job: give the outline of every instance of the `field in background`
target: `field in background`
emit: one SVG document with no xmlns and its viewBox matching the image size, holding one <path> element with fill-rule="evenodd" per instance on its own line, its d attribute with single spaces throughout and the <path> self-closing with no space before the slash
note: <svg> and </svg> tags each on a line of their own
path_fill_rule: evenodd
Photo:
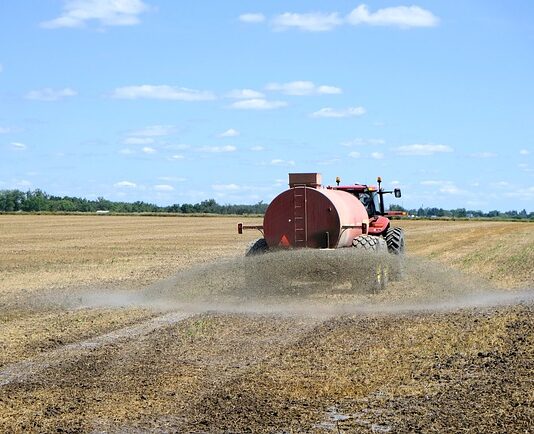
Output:
<svg viewBox="0 0 534 434">
<path fill-rule="evenodd" d="M 327 432 L 384 432 L 461 430 L 523 432 L 532 425 L 533 313 L 532 304 L 443 312 L 343 315 L 329 317 L 202 313 L 177 321 L 152 309 L 140 307 L 83 309 L 33 302 L 42 296 L 80 293 L 88 288 L 100 288 L 111 295 L 118 290 L 134 291 L 197 264 L 209 264 L 222 257 L 242 256 L 246 246 L 260 234 L 251 231 L 240 237 L 236 232 L 237 220 L 256 225 L 262 220 L 218 217 L 9 216 L 0 217 L 0 431 L 97 431 L 174 430 L 192 432 L 260 431 Z M 488 280 L 503 289 L 534 287 L 534 231 L 531 223 L 487 222 L 397 221 L 406 230 L 408 254 Z"/>
<path fill-rule="evenodd" d="M 138 287 L 192 265 L 228 256 L 241 255 L 251 241 L 261 236 L 258 231 L 248 231 L 242 236 L 237 235 L 236 225 L 239 220 L 249 224 L 261 224 L 261 218 L 221 217 L 179 217 L 175 218 L 94 216 L 5 216 L 0 216 L 0 270 L 2 277 L 0 293 L 43 288 L 98 284 L 117 284 L 127 287 Z M 406 229 L 408 252 L 414 255 L 431 258 L 457 268 L 482 275 L 501 285 L 514 287 L 534 283 L 534 224 L 509 222 L 419 221 L 400 220 L 393 223 Z"/>
</svg>

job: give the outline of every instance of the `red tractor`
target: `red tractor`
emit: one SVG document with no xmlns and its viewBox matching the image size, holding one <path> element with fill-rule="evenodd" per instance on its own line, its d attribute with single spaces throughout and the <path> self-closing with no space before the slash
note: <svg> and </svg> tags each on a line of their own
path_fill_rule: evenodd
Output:
<svg viewBox="0 0 534 434">
<path fill-rule="evenodd" d="M 404 231 L 400 228 L 391 226 L 389 216 L 403 216 L 403 212 L 385 212 L 384 194 L 393 194 L 397 198 L 401 197 L 401 190 L 384 191 L 381 186 L 381 177 L 377 179 L 378 187 L 358 184 L 342 186 L 338 177 L 335 186 L 322 186 L 320 173 L 289 173 L 289 188 L 273 199 L 266 211 L 262 225 L 256 226 L 237 224 L 240 235 L 244 229 L 256 229 L 262 232 L 263 237 L 259 239 L 247 250 L 246 257 L 274 250 L 307 248 L 312 249 L 334 249 L 348 247 L 380 253 L 388 251 L 395 255 L 402 255 L 404 251 Z M 377 277 L 380 288 L 384 287 L 387 276 Z M 378 266 L 378 274 L 384 274 L 382 267 Z"/>
<path fill-rule="evenodd" d="M 240 223 L 237 230 L 241 234 L 244 229 L 259 229 L 265 236 L 255 242 L 246 254 L 251 255 L 275 249 L 300 248 L 312 248 L 329 249 L 345 247 L 354 247 L 377 251 L 385 245 L 390 253 L 401 255 L 404 251 L 404 231 L 400 228 L 391 226 L 389 217 L 404 215 L 403 212 L 391 211 L 385 212 L 384 194 L 393 194 L 398 198 L 402 197 L 400 189 L 386 191 L 381 188 L 381 177 L 377 179 L 378 187 L 358 184 L 343 186 L 339 185 L 340 179 L 336 179 L 337 186 L 322 187 L 321 182 L 321 175 L 317 173 L 289 173 L 289 189 L 275 197 L 267 209 L 261 226 L 246 226 Z"/>
</svg>

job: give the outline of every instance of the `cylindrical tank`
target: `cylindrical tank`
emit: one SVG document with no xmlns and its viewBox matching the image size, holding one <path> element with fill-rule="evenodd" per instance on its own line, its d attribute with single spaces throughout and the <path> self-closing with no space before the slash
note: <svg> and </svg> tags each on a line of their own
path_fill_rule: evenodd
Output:
<svg viewBox="0 0 534 434">
<path fill-rule="evenodd" d="M 363 233 L 367 233 L 369 225 L 369 219 L 365 208 L 357 197 L 344 191 L 324 188 L 317 188 L 301 186 L 288 189 L 277 196 L 268 207 L 265 214 L 263 224 L 265 240 L 270 248 L 306 247 L 311 248 L 329 248 L 348 247 L 352 245 L 352 240 Z"/>
</svg>

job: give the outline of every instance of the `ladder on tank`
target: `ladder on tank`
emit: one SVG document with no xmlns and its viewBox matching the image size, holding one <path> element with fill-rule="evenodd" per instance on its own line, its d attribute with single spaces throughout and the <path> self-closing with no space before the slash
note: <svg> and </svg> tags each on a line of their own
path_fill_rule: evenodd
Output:
<svg viewBox="0 0 534 434">
<path fill-rule="evenodd" d="M 293 188 L 294 198 L 294 232 L 295 230 L 294 243 L 295 247 L 307 247 L 307 241 L 308 237 L 307 230 L 307 209 L 306 186 L 296 186 Z"/>
</svg>

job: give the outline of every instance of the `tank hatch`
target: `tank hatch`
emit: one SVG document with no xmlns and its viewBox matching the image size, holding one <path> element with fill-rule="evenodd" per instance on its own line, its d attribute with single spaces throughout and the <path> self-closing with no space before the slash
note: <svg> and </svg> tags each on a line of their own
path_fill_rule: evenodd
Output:
<svg viewBox="0 0 534 434">
<path fill-rule="evenodd" d="M 305 186 L 315 188 L 321 186 L 322 178 L 320 173 L 289 173 L 289 187 L 292 188 L 298 186 Z"/>
</svg>

